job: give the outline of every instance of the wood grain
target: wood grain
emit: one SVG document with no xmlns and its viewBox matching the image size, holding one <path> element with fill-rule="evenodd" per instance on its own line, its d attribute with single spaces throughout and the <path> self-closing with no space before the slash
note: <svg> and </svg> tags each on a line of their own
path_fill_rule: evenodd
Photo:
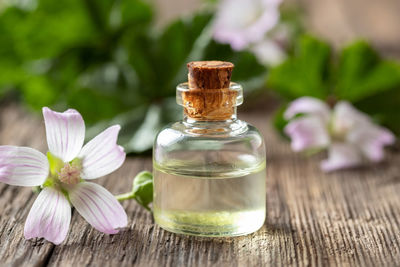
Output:
<svg viewBox="0 0 400 267">
<path fill-rule="evenodd" d="M 111 236 L 100 233 L 87 224 L 77 212 L 73 211 L 70 231 L 66 240 L 60 246 L 55 246 L 41 239 L 25 241 L 23 237 L 23 226 L 28 212 L 36 196 L 28 189 L 0 184 L 0 264 L 8 266 L 147 266 L 334 266 L 400 266 L 400 154 L 395 151 L 388 152 L 388 160 L 380 165 L 328 174 L 319 171 L 318 162 L 323 155 L 311 158 L 292 153 L 287 142 L 283 141 L 272 129 L 267 115 L 262 112 L 255 112 L 241 117 L 257 126 L 266 138 L 268 151 L 267 208 L 267 221 L 260 231 L 247 236 L 232 238 L 201 238 L 172 234 L 161 229 L 154 223 L 150 214 L 132 201 L 122 203 L 129 216 L 128 227 L 116 235 Z M 15 105 L 9 105 L 0 110 L 0 144 L 30 145 L 45 152 L 44 126 L 39 116 L 33 117 Z M 151 168 L 151 159 L 146 157 L 131 158 L 115 173 L 97 181 L 115 194 L 124 192 L 131 186 L 132 178 L 139 171 Z"/>
</svg>

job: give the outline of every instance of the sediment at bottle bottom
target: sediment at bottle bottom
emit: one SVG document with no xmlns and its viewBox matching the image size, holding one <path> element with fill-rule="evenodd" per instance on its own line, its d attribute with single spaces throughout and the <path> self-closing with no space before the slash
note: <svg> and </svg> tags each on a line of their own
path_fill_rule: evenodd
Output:
<svg viewBox="0 0 400 267">
<path fill-rule="evenodd" d="M 155 221 L 164 229 L 171 232 L 185 234 L 203 236 L 234 236 L 245 235 L 256 231 L 263 226 L 265 216 L 265 209 L 242 211 L 215 211 L 201 212 L 179 211 L 162 211 L 156 208 L 155 207 L 154 212 Z"/>
</svg>

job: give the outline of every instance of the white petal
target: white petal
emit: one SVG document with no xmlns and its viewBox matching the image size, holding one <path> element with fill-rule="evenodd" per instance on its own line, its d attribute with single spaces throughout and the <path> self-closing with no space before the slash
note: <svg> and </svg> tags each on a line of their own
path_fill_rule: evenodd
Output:
<svg viewBox="0 0 400 267">
<path fill-rule="evenodd" d="M 247 47 L 248 45 L 262 40 L 267 32 L 277 25 L 279 18 L 279 7 L 280 1 L 274 0 L 252 0 L 240 1 L 224 0 L 220 2 L 213 25 L 214 37 L 218 42 L 225 43 L 229 43 L 234 50 L 241 50 Z"/>
<path fill-rule="evenodd" d="M 285 60 L 286 56 L 285 52 L 284 51 L 276 42 L 266 39 L 257 43 L 249 49 L 255 54 L 255 55 L 260 63 L 271 66 L 275 66 L 281 63 Z"/>
<path fill-rule="evenodd" d="M 76 110 L 70 109 L 62 113 L 52 111 L 52 110 L 44 106 L 43 110 L 43 114 L 45 122 L 48 147 L 50 152 L 55 156 L 67 163 L 77 157 L 83 145 L 85 133 L 85 125 L 82 116 Z"/>
<path fill-rule="evenodd" d="M 291 138 L 291 146 L 294 151 L 300 151 L 308 149 L 321 148 L 326 147 L 330 142 L 330 138 L 328 132 L 326 128 L 327 127 L 324 121 L 320 117 L 316 116 L 305 116 L 293 120 L 287 124 L 284 130 L 287 135 Z"/>
<path fill-rule="evenodd" d="M 65 238 L 69 228 L 71 217 L 71 208 L 69 203 L 63 193 L 53 188 L 47 187 L 40 192 L 38 197 L 35 201 L 29 213 L 25 224 L 24 235 L 26 239 L 29 239 L 37 237 L 42 237 L 56 245 L 61 243 Z"/>
<path fill-rule="evenodd" d="M 43 184 L 47 177 L 49 172 L 49 164 L 45 155 L 34 149 L 26 147 L 6 146 L 0 146 L 0 181 L 10 185 L 25 186 L 37 186 Z"/>
<path fill-rule="evenodd" d="M 93 227 L 102 232 L 109 234 L 114 234 L 118 232 L 117 228 L 125 227 L 127 224 L 127 216 L 123 208 L 113 195 L 100 185 L 88 182 L 83 182 L 78 184 L 72 189 L 69 192 L 70 200 L 72 204 L 76 209 Z"/>
<path fill-rule="evenodd" d="M 317 115 L 321 117 L 325 122 L 328 122 L 331 112 L 329 106 L 324 102 L 316 98 L 310 97 L 301 97 L 290 103 L 289 107 L 286 110 L 284 114 L 285 119 L 289 120 L 298 114 L 302 114 Z"/>
<path fill-rule="evenodd" d="M 321 169 L 327 172 L 336 170 L 346 168 L 357 166 L 362 163 L 362 156 L 360 152 L 357 147 L 351 144 L 343 143 L 333 143 L 329 149 L 329 154 L 328 159 L 321 161 Z"/>
<path fill-rule="evenodd" d="M 359 111 L 352 106 L 349 102 L 345 101 L 340 101 L 335 105 L 333 113 L 332 124 L 332 129 L 334 133 L 341 135 L 355 128 L 361 127 L 363 125 L 372 123 L 369 117 L 365 114 Z"/>
<path fill-rule="evenodd" d="M 347 137 L 348 141 L 358 146 L 363 153 L 365 157 L 372 161 L 377 162 L 383 160 L 384 156 L 384 147 L 393 144 L 395 141 L 395 136 L 388 130 L 372 123 L 353 128 L 348 134 Z"/>
<path fill-rule="evenodd" d="M 95 137 L 84 146 L 79 156 L 82 160 L 82 170 L 81 177 L 84 179 L 93 179 L 101 177 L 110 173 L 114 171 L 120 167 L 123 163 L 126 155 L 123 148 L 117 145 L 117 139 L 120 128 L 119 124 L 110 127 Z"/>
</svg>

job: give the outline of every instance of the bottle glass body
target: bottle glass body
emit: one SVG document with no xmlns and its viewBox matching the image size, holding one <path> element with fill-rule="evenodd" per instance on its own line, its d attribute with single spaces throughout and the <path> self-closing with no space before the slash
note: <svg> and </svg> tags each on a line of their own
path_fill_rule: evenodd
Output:
<svg viewBox="0 0 400 267">
<path fill-rule="evenodd" d="M 170 124 L 158 133 L 154 144 L 153 155 L 154 183 L 154 198 L 153 205 L 155 222 L 165 229 L 172 232 L 204 236 L 232 236 L 248 234 L 259 229 L 264 223 L 266 211 L 266 190 L 265 186 L 266 174 L 265 147 L 263 138 L 256 128 L 236 118 L 235 112 L 230 119 L 222 121 L 198 121 L 185 117 L 182 121 Z"/>
</svg>

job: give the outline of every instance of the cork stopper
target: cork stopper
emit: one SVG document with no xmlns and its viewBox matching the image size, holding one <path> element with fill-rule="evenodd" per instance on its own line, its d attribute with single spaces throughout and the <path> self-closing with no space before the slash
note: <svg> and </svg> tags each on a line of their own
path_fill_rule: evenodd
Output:
<svg viewBox="0 0 400 267">
<path fill-rule="evenodd" d="M 196 61 L 187 63 L 188 71 L 188 81 L 190 89 L 220 89 L 229 88 L 230 84 L 232 71 L 234 67 L 233 63 L 228 62 L 218 61 Z"/>
<path fill-rule="evenodd" d="M 195 61 L 187 64 L 188 70 L 188 90 L 182 93 L 182 98 L 184 105 L 184 111 L 187 116 L 193 119 L 207 121 L 226 120 L 231 118 L 235 111 L 237 91 L 233 90 L 230 90 L 232 70 L 234 66 L 231 62 L 215 61 Z"/>
</svg>

